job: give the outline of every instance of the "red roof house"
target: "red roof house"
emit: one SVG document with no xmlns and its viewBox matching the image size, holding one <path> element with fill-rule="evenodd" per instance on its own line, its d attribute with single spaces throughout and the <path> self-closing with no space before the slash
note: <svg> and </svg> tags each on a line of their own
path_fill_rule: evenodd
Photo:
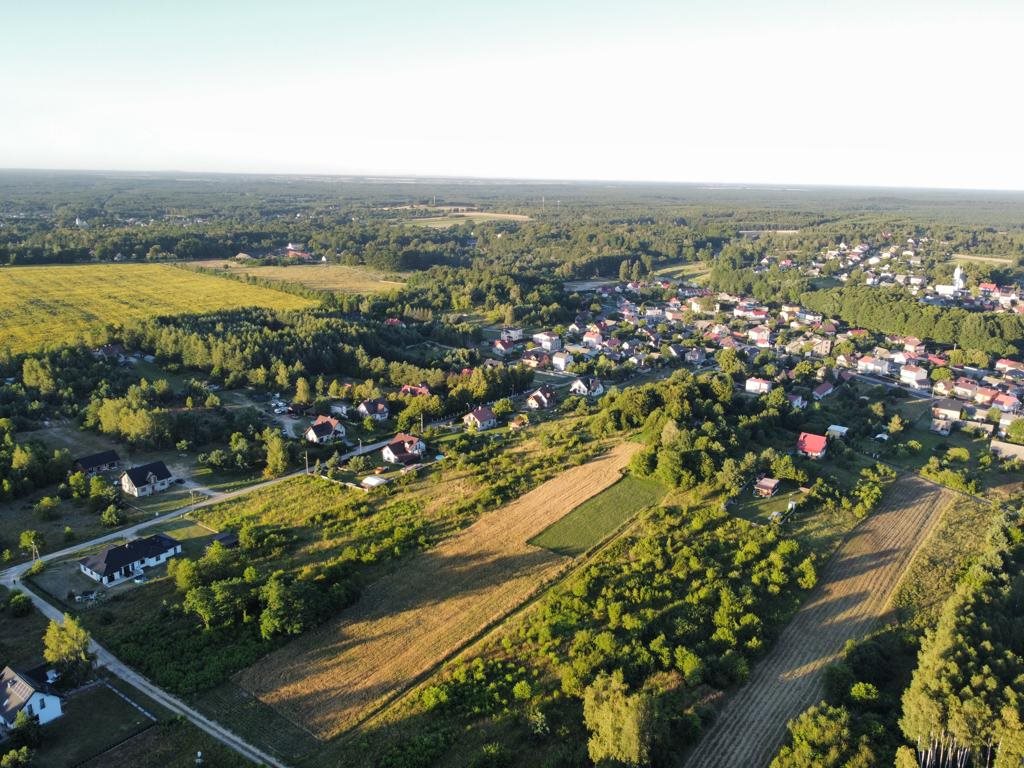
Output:
<svg viewBox="0 0 1024 768">
<path fill-rule="evenodd" d="M 827 440 L 825 436 L 802 432 L 798 436 L 796 447 L 798 453 L 812 459 L 818 459 L 824 457 L 827 449 Z"/>
</svg>

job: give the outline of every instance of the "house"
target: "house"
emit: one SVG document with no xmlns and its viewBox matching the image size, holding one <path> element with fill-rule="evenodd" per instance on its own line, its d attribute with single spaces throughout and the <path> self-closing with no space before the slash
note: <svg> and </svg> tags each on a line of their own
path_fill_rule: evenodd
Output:
<svg viewBox="0 0 1024 768">
<path fill-rule="evenodd" d="M 990 406 L 994 403 L 995 399 L 1000 393 L 999 391 L 990 387 L 978 386 L 974 394 L 974 400 L 978 405 Z"/>
<path fill-rule="evenodd" d="M 544 331 L 533 335 L 532 340 L 544 350 L 548 352 L 555 352 L 561 349 L 561 341 L 558 335 L 548 331 Z"/>
<path fill-rule="evenodd" d="M 998 359 L 995 364 L 995 370 L 1001 373 L 1005 373 L 1012 370 L 1019 371 L 1024 371 L 1024 363 L 1004 358 Z"/>
<path fill-rule="evenodd" d="M 825 456 L 827 449 L 827 437 L 811 433 L 801 432 L 798 436 L 796 443 L 796 449 L 799 454 L 812 459 L 819 459 Z"/>
<path fill-rule="evenodd" d="M 583 345 L 593 349 L 600 348 L 603 343 L 603 337 L 600 331 L 594 330 L 590 330 L 583 334 L 582 341 Z"/>
<path fill-rule="evenodd" d="M 706 351 L 704 347 L 699 346 L 697 347 L 693 347 L 687 350 L 684 356 L 685 362 L 693 364 L 703 364 L 706 359 Z"/>
<path fill-rule="evenodd" d="M 424 396 L 429 397 L 431 394 L 429 387 L 424 384 L 415 385 L 409 384 L 405 384 L 400 389 L 399 394 L 403 396 Z"/>
<path fill-rule="evenodd" d="M 552 407 L 556 401 L 555 391 L 550 387 L 545 385 L 537 389 L 527 397 L 526 403 L 528 407 L 535 410 L 546 409 Z"/>
<path fill-rule="evenodd" d="M 497 354 L 503 356 L 510 354 L 514 349 L 514 343 L 503 339 L 496 339 L 493 344 L 493 351 Z"/>
<path fill-rule="evenodd" d="M 419 462 L 426 450 L 426 445 L 423 440 L 416 436 L 403 433 L 398 433 L 382 450 L 382 458 L 388 463 L 408 465 Z"/>
<path fill-rule="evenodd" d="M 826 381 L 814 388 L 812 394 L 815 401 L 819 401 L 830 395 L 834 392 L 834 385 L 830 382 Z"/>
<path fill-rule="evenodd" d="M 771 343 L 771 331 L 766 325 L 759 325 L 750 329 L 747 334 L 749 341 L 755 345 L 762 348 L 769 347 Z"/>
<path fill-rule="evenodd" d="M 553 368 L 558 371 L 565 371 L 574 361 L 573 355 L 565 351 L 560 351 L 551 356 L 551 363 Z"/>
<path fill-rule="evenodd" d="M 375 399 L 371 400 L 365 400 L 360 403 L 356 410 L 364 418 L 368 417 L 376 421 L 386 421 L 390 416 L 390 410 L 386 402 L 381 399 Z"/>
<path fill-rule="evenodd" d="M 120 484 L 123 491 L 128 494 L 137 497 L 147 496 L 167 489 L 175 479 L 163 461 L 157 461 L 127 469 L 120 477 Z"/>
<path fill-rule="evenodd" d="M 309 442 L 317 444 L 325 444 L 344 439 L 346 432 L 344 427 L 339 420 L 330 416 L 321 415 L 308 427 L 304 434 L 304 438 Z"/>
<path fill-rule="evenodd" d="M 952 380 L 942 379 L 934 383 L 932 387 L 932 393 L 934 396 L 943 398 L 950 397 L 954 394 L 954 386 Z"/>
<path fill-rule="evenodd" d="M 992 404 L 1004 413 L 1008 413 L 1016 411 L 1020 406 L 1020 401 L 1016 395 L 1005 393 L 1001 393 L 994 398 Z"/>
<path fill-rule="evenodd" d="M 940 435 L 941 436 L 948 436 L 953 428 L 954 423 L 949 420 L 937 418 L 933 418 L 931 421 L 930 431 Z"/>
<path fill-rule="evenodd" d="M 950 421 L 955 422 L 960 420 L 962 408 L 962 404 L 956 400 L 948 399 L 942 399 L 934 402 L 931 409 L 931 414 L 934 419 Z"/>
<path fill-rule="evenodd" d="M 763 477 L 755 483 L 753 490 L 755 495 L 764 498 L 768 498 L 774 496 L 778 489 L 779 484 L 779 480 L 775 478 Z"/>
<path fill-rule="evenodd" d="M 0 674 L 0 736 L 13 728 L 18 714 L 23 711 L 30 717 L 35 717 L 40 725 L 44 725 L 62 716 L 62 700 L 52 686 L 53 676 L 44 666 L 27 672 L 19 672 L 8 666 Z"/>
<path fill-rule="evenodd" d="M 977 384 L 973 381 L 965 377 L 959 377 L 954 381 L 953 392 L 955 396 L 962 399 L 973 400 L 977 391 Z"/>
<path fill-rule="evenodd" d="M 106 586 L 111 586 L 142 574 L 145 569 L 162 564 L 182 551 L 180 542 L 164 534 L 157 534 L 146 538 L 136 539 L 126 544 L 106 548 L 99 553 L 79 560 L 80 571 L 90 578 Z"/>
<path fill-rule="evenodd" d="M 491 408 L 482 405 L 463 417 L 463 421 L 467 428 L 472 428 L 478 430 L 482 430 L 491 428 L 497 425 L 497 419 Z"/>
<path fill-rule="evenodd" d="M 857 365 L 857 371 L 862 374 L 885 375 L 889 375 L 889 361 L 869 355 L 865 355 L 858 360 Z"/>
<path fill-rule="evenodd" d="M 1024 460 L 1024 446 L 1006 442 L 997 439 L 993 439 L 990 444 L 990 451 L 998 457 L 1002 459 L 1009 459 Z"/>
<path fill-rule="evenodd" d="M 902 366 L 900 370 L 900 383 L 918 389 L 922 389 L 928 387 L 928 374 L 926 370 L 916 365 L 907 364 Z"/>
<path fill-rule="evenodd" d="M 804 397 L 800 394 L 792 393 L 786 395 L 790 406 L 794 410 L 801 410 L 806 407 L 807 403 Z"/>
<path fill-rule="evenodd" d="M 551 356 L 545 351 L 538 348 L 526 350 L 522 357 L 522 362 L 525 366 L 536 369 L 546 367 L 551 364 Z"/>
<path fill-rule="evenodd" d="M 522 341 L 524 336 L 522 328 L 505 326 L 500 330 L 500 340 L 511 343 Z"/>
<path fill-rule="evenodd" d="M 831 438 L 844 438 L 848 432 L 848 427 L 836 424 L 831 424 L 826 431 L 826 437 Z"/>
<path fill-rule="evenodd" d="M 597 397 L 604 393 L 604 387 L 599 379 L 592 377 L 579 377 L 570 384 L 569 391 L 573 394 L 588 397 Z"/>
<path fill-rule="evenodd" d="M 99 473 L 118 469 L 120 465 L 120 459 L 118 453 L 113 450 L 108 450 L 76 459 L 73 466 L 76 471 L 80 471 L 91 477 Z"/>
<path fill-rule="evenodd" d="M 771 391 L 773 385 L 770 381 L 755 377 L 751 377 L 746 380 L 745 385 L 745 390 L 747 393 L 758 394 L 765 394 Z"/>
</svg>

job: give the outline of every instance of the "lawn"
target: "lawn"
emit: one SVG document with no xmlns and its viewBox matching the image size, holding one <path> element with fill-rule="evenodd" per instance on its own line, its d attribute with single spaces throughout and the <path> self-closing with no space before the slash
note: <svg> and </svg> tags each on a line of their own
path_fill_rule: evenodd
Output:
<svg viewBox="0 0 1024 768">
<path fill-rule="evenodd" d="M 789 481 L 780 482 L 779 490 L 774 496 L 767 498 L 761 498 L 754 495 L 752 488 L 752 484 L 744 488 L 741 494 L 730 508 L 730 512 L 739 517 L 761 524 L 770 523 L 772 514 L 776 512 L 785 513 L 791 501 L 799 503 L 804 494 Z"/>
<path fill-rule="evenodd" d="M 42 744 L 35 753 L 31 764 L 37 768 L 59 768 L 76 765 L 85 760 L 93 758 L 152 725 L 154 721 L 138 710 L 109 688 L 101 684 L 68 697 L 63 704 L 64 715 L 58 720 L 42 728 Z"/>
<path fill-rule="evenodd" d="M 42 653 L 43 647 L 42 638 L 49 622 L 34 607 L 27 616 L 14 618 L 7 612 L 0 613 L 0 667 L 7 665 L 24 668 L 30 668 L 42 663 Z M 4 602 L 9 594 L 5 588 L 0 587 L 0 602 Z"/>
<path fill-rule="evenodd" d="M 29 351 L 51 343 L 72 343 L 88 336 L 89 332 L 107 325 L 157 316 L 255 306 L 283 309 L 301 309 L 314 305 L 310 300 L 274 290 L 157 264 L 91 264 L 0 268 L 0 336 L 11 353 Z"/>
<path fill-rule="evenodd" d="M 317 290 L 324 290 L 342 294 L 357 294 L 386 293 L 404 287 L 406 275 L 401 273 L 383 273 L 367 268 L 335 264 L 305 264 L 282 266 L 260 266 L 217 261 L 196 261 L 190 265 L 209 269 L 222 270 L 229 274 L 250 276 L 271 281 L 290 283 Z"/>
<path fill-rule="evenodd" d="M 559 554 L 574 556 L 585 552 L 605 539 L 639 511 L 655 505 L 665 496 L 667 490 L 659 481 L 627 475 L 615 484 L 587 501 L 529 541 L 532 545 L 545 548 Z"/>
</svg>

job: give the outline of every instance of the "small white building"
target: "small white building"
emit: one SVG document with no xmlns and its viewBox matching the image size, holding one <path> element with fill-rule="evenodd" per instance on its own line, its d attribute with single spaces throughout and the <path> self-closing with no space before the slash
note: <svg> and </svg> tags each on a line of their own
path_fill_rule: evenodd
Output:
<svg viewBox="0 0 1024 768">
<path fill-rule="evenodd" d="M 174 481 L 173 475 L 162 461 L 157 461 L 131 468 L 121 474 L 120 483 L 122 490 L 127 494 L 137 497 L 148 496 L 167 489 Z"/>
<path fill-rule="evenodd" d="M 532 340 L 539 346 L 546 351 L 551 352 L 555 352 L 561 349 L 561 341 L 559 336 L 549 331 L 545 331 L 533 335 Z"/>
<path fill-rule="evenodd" d="M 390 463 L 407 465 L 417 463 L 422 459 L 422 455 L 426 452 L 426 444 L 421 438 L 409 434 L 399 433 L 382 450 L 382 457 L 386 462 Z"/>
<path fill-rule="evenodd" d="M 573 355 L 565 351 L 560 351 L 552 355 L 551 362 L 552 366 L 555 370 L 564 372 L 574 361 Z"/>
<path fill-rule="evenodd" d="M 344 439 L 346 432 L 345 428 L 338 419 L 328 416 L 321 415 L 308 427 L 304 434 L 304 438 L 309 442 L 317 444 L 327 444 L 335 441 Z"/>
<path fill-rule="evenodd" d="M 900 381 L 901 383 L 917 389 L 927 388 L 928 384 L 928 372 L 919 366 L 909 364 L 901 366 L 900 373 Z"/>
<path fill-rule="evenodd" d="M 23 711 L 29 716 L 37 719 L 40 725 L 44 725 L 62 716 L 62 703 L 61 698 L 52 687 L 50 676 L 44 668 L 27 672 L 20 672 L 5 666 L 0 674 L 0 737 L 5 736 L 5 731 L 12 730 L 18 714 Z"/>
<path fill-rule="evenodd" d="M 745 392 L 753 394 L 765 394 L 771 391 L 772 387 L 772 383 L 765 379 L 754 377 L 746 379 L 745 386 Z"/>
</svg>

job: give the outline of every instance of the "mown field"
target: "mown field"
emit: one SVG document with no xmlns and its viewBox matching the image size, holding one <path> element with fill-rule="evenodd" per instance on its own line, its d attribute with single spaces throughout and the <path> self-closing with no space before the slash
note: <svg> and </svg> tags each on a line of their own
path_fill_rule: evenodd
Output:
<svg viewBox="0 0 1024 768">
<path fill-rule="evenodd" d="M 256 266 L 228 262 L 204 260 L 193 262 L 189 265 L 209 269 L 221 269 L 230 274 L 238 274 L 275 281 L 297 284 L 315 290 L 324 290 L 344 294 L 386 293 L 403 287 L 405 274 L 397 273 L 383 273 L 370 269 L 337 264 L 301 264 L 285 266 Z"/>
<path fill-rule="evenodd" d="M 928 536 L 953 498 L 952 493 L 908 474 L 895 482 L 887 491 L 881 505 L 848 538 L 821 571 L 818 586 L 784 630 L 768 655 L 755 666 L 747 683 L 730 698 L 711 727 L 691 753 L 687 768 L 724 768 L 728 766 L 767 766 L 785 736 L 788 721 L 822 698 L 822 674 L 826 666 L 839 658 L 848 639 L 861 639 L 891 615 L 891 598 L 916 549 Z"/>
<path fill-rule="evenodd" d="M 520 222 L 529 220 L 528 215 L 488 212 L 471 212 L 469 213 L 454 213 L 441 216 L 403 220 L 403 223 L 440 229 L 466 223 L 476 223 L 490 221 L 515 221 Z"/>
<path fill-rule="evenodd" d="M 20 267 L 0 269 L 0 347 L 16 353 L 32 350 L 45 344 L 73 342 L 84 338 L 92 331 L 105 325 L 167 314 L 210 311 L 250 306 L 259 306 L 280 309 L 299 309 L 314 305 L 310 300 L 286 293 L 157 264 L 97 264 L 91 265 Z"/>
<path fill-rule="evenodd" d="M 656 480 L 627 475 L 610 487 L 587 501 L 528 542 L 562 555 L 575 556 L 583 553 L 601 542 L 642 509 L 655 505 L 665 496 L 667 488 Z"/>
<path fill-rule="evenodd" d="M 561 570 L 567 559 L 527 544 L 529 539 L 614 482 L 640 444 L 624 442 L 604 456 L 567 471 L 507 505 L 488 514 L 456 536 L 414 558 L 367 589 L 354 607 L 342 613 L 339 620 L 297 639 L 237 675 L 236 683 L 323 739 L 336 737 L 359 723 L 493 623 L 515 609 Z"/>
</svg>

